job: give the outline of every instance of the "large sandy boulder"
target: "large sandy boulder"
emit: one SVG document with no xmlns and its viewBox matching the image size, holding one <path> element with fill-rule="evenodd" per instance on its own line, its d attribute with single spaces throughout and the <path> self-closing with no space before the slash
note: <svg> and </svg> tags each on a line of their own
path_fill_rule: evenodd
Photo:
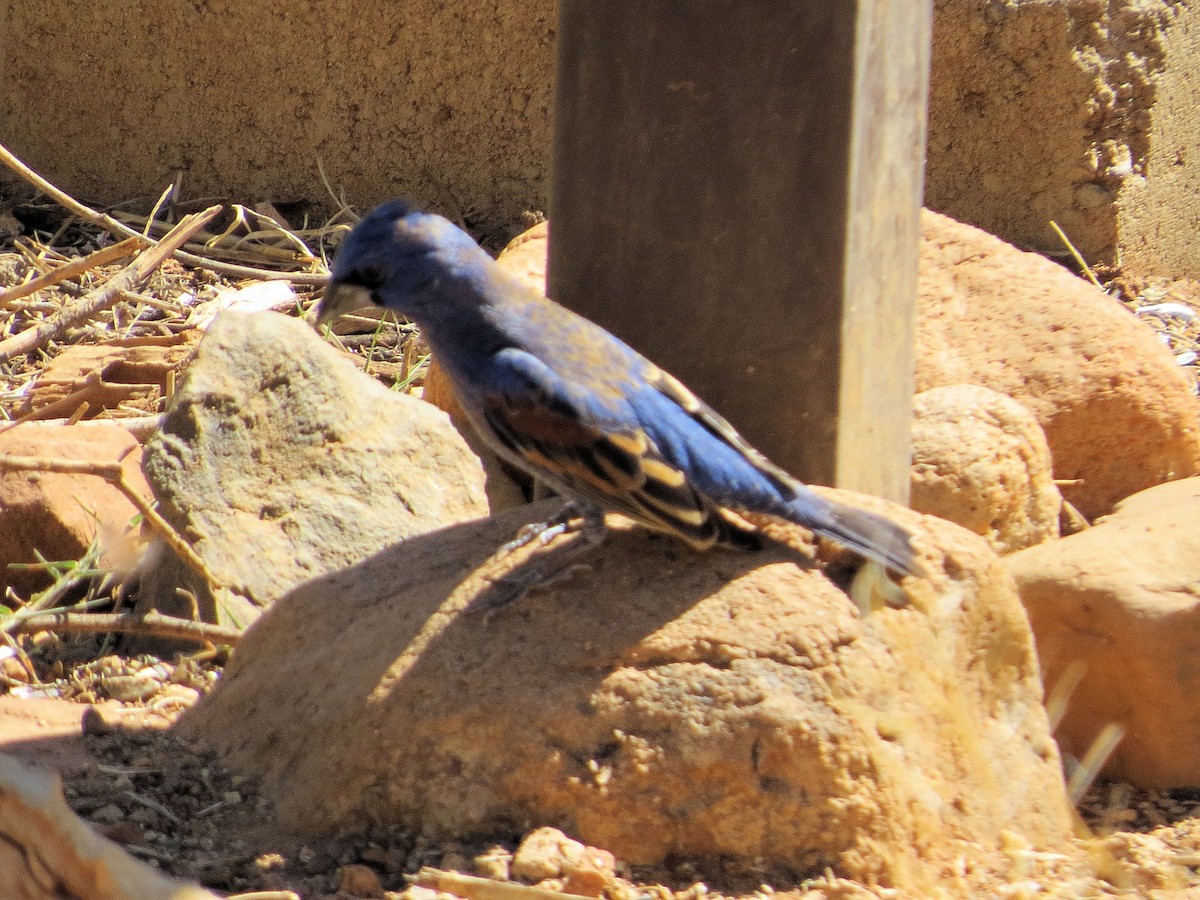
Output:
<svg viewBox="0 0 1200 900">
<path fill-rule="evenodd" d="M 433 837 L 489 835 L 548 824 L 632 863 L 728 858 L 818 872 L 827 864 L 848 877 L 894 885 L 925 885 L 964 839 L 996 845 L 1003 831 L 1018 832 L 1040 849 L 1059 846 L 1071 829 L 1057 751 L 1048 731 L 1026 615 L 998 558 L 982 540 L 956 526 L 871 499 L 837 492 L 838 497 L 893 514 L 915 530 L 932 578 L 904 582 L 913 606 L 861 617 L 846 593 L 804 554 L 781 545 L 758 553 L 698 555 L 669 538 L 619 526 L 576 576 L 489 615 L 463 611 L 496 578 L 525 563 L 532 549 L 489 561 L 489 554 L 522 524 L 557 509 L 554 500 L 409 540 L 348 570 L 311 581 L 278 602 L 247 632 L 216 690 L 179 722 L 184 735 L 214 743 L 234 769 L 257 774 L 286 826 L 311 833 L 372 821 L 400 822 Z"/>
<path fill-rule="evenodd" d="M 1058 536 L 1062 498 L 1053 481 L 1050 452 L 1040 426 L 1027 409 L 1007 396 L 976 385 L 957 385 L 923 391 L 914 400 L 910 505 L 915 510 L 948 519 L 984 537 L 998 553 L 1008 553 Z"/>
<path fill-rule="evenodd" d="M 155 436 L 147 443 L 143 467 L 167 520 L 190 540 L 219 583 L 261 608 L 303 580 L 352 565 L 366 556 L 407 537 L 486 514 L 481 466 L 444 414 L 431 405 L 390 390 L 362 373 L 300 320 L 275 313 L 224 313 L 210 326 Z"/>
<path fill-rule="evenodd" d="M 1109 723 L 1123 727 L 1124 735 L 1104 770 L 1108 776 L 1148 787 L 1200 786 L 1200 594 L 1200 477 L 1157 486 L 1120 502 L 1113 514 L 1079 534 L 1016 553 L 1006 559 L 1031 619 L 1047 690 L 1052 693 L 1063 679 L 1082 678 L 1067 700 L 1064 715 L 1056 733 L 1065 751 L 1080 759 Z"/>
<path fill-rule="evenodd" d="M 1032 412 L 1044 432 L 1052 454 L 1055 478 L 1079 483 L 1064 485 L 1062 495 L 1089 519 L 1108 512 L 1117 501 L 1147 487 L 1200 472 L 1200 431 L 1197 426 L 1197 408 L 1188 379 L 1152 331 L 1113 299 L 1044 257 L 1018 250 L 977 229 L 929 212 L 923 213 L 916 380 L 918 392 L 954 384 L 977 384 L 1010 396 Z"/>
</svg>

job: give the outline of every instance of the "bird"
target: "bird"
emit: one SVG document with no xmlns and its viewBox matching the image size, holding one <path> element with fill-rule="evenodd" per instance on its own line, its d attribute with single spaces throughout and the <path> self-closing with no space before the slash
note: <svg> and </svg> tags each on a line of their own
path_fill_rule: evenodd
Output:
<svg viewBox="0 0 1200 900">
<path fill-rule="evenodd" d="M 318 326 L 371 304 L 394 311 L 414 323 L 447 376 L 470 424 L 501 459 L 524 471 L 570 501 L 564 512 L 511 544 L 516 546 L 534 534 L 561 532 L 577 513 L 591 529 L 603 531 L 604 514 L 617 512 L 657 532 L 669 534 L 700 551 L 721 548 L 752 550 L 762 546 L 761 532 L 736 514 L 748 512 L 794 523 L 841 544 L 899 577 L 922 574 L 908 531 L 890 519 L 822 497 L 753 448 L 730 423 L 674 377 L 597 324 L 563 306 L 508 273 L 466 233 L 445 218 L 399 199 L 379 204 L 353 227 L 338 249 L 317 312 Z"/>
</svg>

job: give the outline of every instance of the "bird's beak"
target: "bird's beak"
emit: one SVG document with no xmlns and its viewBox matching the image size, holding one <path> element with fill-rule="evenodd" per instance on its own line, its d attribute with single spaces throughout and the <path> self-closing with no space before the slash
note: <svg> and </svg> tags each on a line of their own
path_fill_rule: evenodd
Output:
<svg viewBox="0 0 1200 900">
<path fill-rule="evenodd" d="M 372 305 L 370 290 L 360 285 L 332 282 L 327 285 L 317 308 L 317 327 L 328 325 L 341 316 Z"/>
</svg>

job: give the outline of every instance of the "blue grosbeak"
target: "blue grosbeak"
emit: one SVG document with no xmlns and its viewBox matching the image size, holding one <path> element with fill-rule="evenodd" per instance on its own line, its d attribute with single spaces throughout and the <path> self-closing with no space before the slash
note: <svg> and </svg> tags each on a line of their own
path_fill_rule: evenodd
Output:
<svg viewBox="0 0 1200 900">
<path fill-rule="evenodd" d="M 469 236 L 445 219 L 396 200 L 377 207 L 350 232 L 339 251 L 317 317 L 324 322 L 373 302 L 415 322 L 449 378 L 470 422 L 501 457 L 580 505 L 586 518 L 602 524 L 604 512 L 617 512 L 701 550 L 719 546 L 750 549 L 760 545 L 755 530 L 723 513 L 723 509 L 764 514 L 798 524 L 846 546 L 900 575 L 919 572 L 907 531 L 887 519 L 818 496 L 749 445 L 730 424 L 674 378 L 602 328 L 530 289 L 498 266 Z"/>
</svg>

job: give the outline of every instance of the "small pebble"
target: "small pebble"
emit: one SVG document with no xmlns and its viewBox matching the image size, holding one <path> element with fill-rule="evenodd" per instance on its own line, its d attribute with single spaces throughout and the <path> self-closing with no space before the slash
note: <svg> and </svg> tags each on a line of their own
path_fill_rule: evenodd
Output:
<svg viewBox="0 0 1200 900">
<path fill-rule="evenodd" d="M 341 867 L 338 873 L 338 892 L 357 897 L 368 897 L 373 898 L 382 897 L 383 891 L 381 882 L 377 873 L 368 866 L 360 864 L 351 864 Z"/>
</svg>

